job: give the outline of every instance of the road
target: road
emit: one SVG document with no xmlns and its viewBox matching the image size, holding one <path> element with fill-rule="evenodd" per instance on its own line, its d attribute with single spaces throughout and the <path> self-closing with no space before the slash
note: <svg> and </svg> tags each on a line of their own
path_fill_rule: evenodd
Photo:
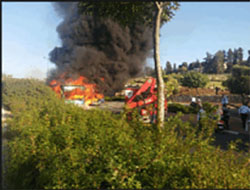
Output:
<svg viewBox="0 0 250 190">
<path fill-rule="evenodd" d="M 244 151 L 246 152 L 250 150 L 250 146 L 245 144 L 250 142 L 250 136 L 247 134 L 240 133 L 238 134 L 231 134 L 229 130 L 229 132 L 225 131 L 221 131 L 223 132 L 216 133 L 214 134 L 215 140 L 214 145 L 216 146 L 220 146 L 221 149 L 226 150 L 227 150 L 228 146 L 231 141 L 237 141 L 235 140 L 240 139 L 242 141 L 237 148 L 242 151 Z"/>
<path fill-rule="evenodd" d="M 222 150 L 223 149 L 225 150 L 230 142 L 230 141 L 234 141 L 238 139 L 242 139 L 242 143 L 238 146 L 240 150 L 249 151 L 250 147 L 245 145 L 246 143 L 250 143 L 250 125 L 248 131 L 243 130 L 240 117 L 238 113 L 238 109 L 233 108 L 231 109 L 230 110 L 230 116 L 229 123 L 230 129 L 222 132 L 216 133 L 214 134 L 215 140 L 214 145 L 216 146 L 220 146 Z M 107 109 L 113 111 L 114 113 L 118 113 L 122 111 L 124 106 L 124 102 L 118 101 L 107 101 L 99 106 L 100 109 Z M 194 124 L 196 124 L 196 115 L 194 114 L 186 114 L 181 117 L 185 121 L 189 121 Z M 174 115 L 176 115 L 172 113 L 167 113 L 167 117 Z"/>
</svg>

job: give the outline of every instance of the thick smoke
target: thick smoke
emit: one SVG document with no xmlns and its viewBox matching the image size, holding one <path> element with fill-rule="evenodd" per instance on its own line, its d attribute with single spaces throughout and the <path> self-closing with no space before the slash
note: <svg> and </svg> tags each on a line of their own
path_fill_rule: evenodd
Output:
<svg viewBox="0 0 250 190">
<path fill-rule="evenodd" d="M 114 93 L 123 89 L 125 82 L 129 79 L 138 76 L 142 71 L 144 67 L 146 58 L 152 48 L 152 31 L 141 23 L 132 28 L 123 27 L 109 19 L 95 18 L 89 16 L 77 14 L 77 3 L 55 3 L 54 6 L 59 15 L 62 16 L 63 20 L 61 24 L 57 27 L 57 32 L 58 32 L 62 42 L 62 47 L 55 47 L 50 53 L 50 59 L 56 66 L 56 70 L 52 71 L 49 76 L 48 81 L 56 78 L 65 72 L 71 77 L 76 77 L 80 75 L 87 77 L 90 82 L 96 83 L 100 92 L 106 95 L 113 95 Z"/>
</svg>

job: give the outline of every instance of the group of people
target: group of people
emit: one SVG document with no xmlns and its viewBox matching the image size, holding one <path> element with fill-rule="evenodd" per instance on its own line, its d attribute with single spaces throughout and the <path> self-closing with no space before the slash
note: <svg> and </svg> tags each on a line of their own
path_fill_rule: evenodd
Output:
<svg viewBox="0 0 250 190">
<path fill-rule="evenodd" d="M 221 106 L 217 106 L 217 109 L 215 114 L 217 117 L 217 119 L 222 120 L 224 123 L 224 127 L 225 129 L 229 129 L 230 110 L 229 110 L 228 106 L 229 100 L 228 102 L 228 97 L 225 95 L 223 95 L 221 101 L 222 108 L 219 107 Z M 241 118 L 242 122 L 242 126 L 245 131 L 249 130 L 248 129 L 248 118 L 250 114 L 250 109 L 248 106 L 247 102 L 245 101 L 242 106 L 238 109 L 238 112 Z M 197 102 L 195 97 L 192 97 L 191 103 L 190 105 L 194 107 L 198 107 L 197 120 L 199 124 L 200 129 L 201 127 L 201 118 L 205 115 L 205 111 L 202 106 L 201 100 L 197 98 Z"/>
</svg>

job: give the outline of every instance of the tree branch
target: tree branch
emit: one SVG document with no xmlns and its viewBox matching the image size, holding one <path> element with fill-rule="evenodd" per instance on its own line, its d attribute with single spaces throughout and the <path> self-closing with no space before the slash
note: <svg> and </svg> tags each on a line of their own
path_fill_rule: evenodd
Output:
<svg viewBox="0 0 250 190">
<path fill-rule="evenodd" d="M 155 4 L 159 10 L 161 7 L 161 3 L 163 2 L 155 1 Z"/>
</svg>

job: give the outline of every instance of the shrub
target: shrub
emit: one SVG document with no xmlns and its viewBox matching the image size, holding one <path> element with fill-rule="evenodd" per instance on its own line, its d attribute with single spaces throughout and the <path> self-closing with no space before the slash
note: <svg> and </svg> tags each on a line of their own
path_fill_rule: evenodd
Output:
<svg viewBox="0 0 250 190">
<path fill-rule="evenodd" d="M 8 158 L 5 166 L 9 169 L 5 171 L 8 189 L 69 189 L 104 188 L 108 189 L 129 188 L 172 188 L 176 189 L 185 188 L 249 188 L 248 174 L 250 167 L 248 160 L 249 154 L 238 154 L 235 150 L 235 145 L 231 144 L 229 151 L 223 151 L 210 145 L 213 140 L 212 135 L 214 123 L 208 117 L 202 121 L 204 124 L 202 130 L 198 134 L 195 126 L 181 120 L 179 115 L 168 118 L 163 129 L 159 133 L 154 125 L 146 126 L 139 122 L 136 116 L 131 122 L 126 121 L 126 115 L 115 115 L 108 111 L 94 110 L 85 111 L 76 106 L 53 99 L 38 105 L 34 104 L 20 114 L 13 114 L 13 119 L 8 121 Z"/>
<path fill-rule="evenodd" d="M 250 67 L 248 66 L 234 65 L 236 66 L 233 66 L 232 72 L 232 76 L 238 78 L 242 76 L 249 76 L 250 74 Z"/>
<path fill-rule="evenodd" d="M 42 105 L 47 101 L 55 101 L 59 100 L 56 96 L 56 95 L 49 87 L 44 84 L 44 82 L 36 79 L 21 79 L 13 78 L 9 76 L 5 76 L 3 79 L 2 90 L 3 100 L 2 102 L 6 109 L 8 109 L 12 112 L 17 112 L 21 113 L 25 110 L 34 107 L 38 107 Z"/>
<path fill-rule="evenodd" d="M 213 113 L 213 112 L 217 110 L 215 109 L 217 109 L 215 105 L 214 107 L 211 103 L 207 102 L 203 102 L 202 105 L 203 109 L 208 113 Z"/>
<path fill-rule="evenodd" d="M 179 91 L 179 85 L 178 80 L 171 76 L 172 75 L 168 75 L 164 77 L 165 84 L 165 88 L 167 96 L 168 97 L 174 94 L 177 94 Z"/>
<path fill-rule="evenodd" d="M 245 93 L 246 94 L 250 94 L 250 75 L 250 67 L 246 66 L 234 65 L 232 71 L 232 75 L 222 84 L 226 86 L 227 86 L 230 92 L 233 93 L 241 94 Z"/>
<path fill-rule="evenodd" d="M 168 106 L 168 112 L 176 113 L 178 112 L 185 113 L 189 113 L 190 111 L 189 106 L 176 103 L 169 103 Z"/>
<path fill-rule="evenodd" d="M 240 157 L 231 152 L 223 152 L 209 145 L 211 141 L 211 121 L 205 123 L 203 131 L 196 137 L 196 129 L 188 123 L 183 123 L 179 116 L 168 118 L 164 129 L 159 134 L 154 128 L 145 126 L 135 120 L 128 123 L 119 115 L 113 115 L 109 112 L 96 110 L 84 111 L 72 105 L 63 105 L 59 103 L 52 103 L 35 112 L 26 111 L 21 118 L 14 118 L 10 124 L 12 133 L 19 134 L 9 139 L 10 158 L 7 164 L 9 188 L 56 189 L 111 188 L 215 188 L 246 188 L 248 183 L 247 173 L 250 168 L 246 165 L 247 157 Z"/>
<path fill-rule="evenodd" d="M 181 81 L 182 85 L 185 86 L 193 88 L 201 88 L 205 87 L 209 80 L 207 76 L 198 72 L 192 71 L 190 72 L 189 72 L 183 75 L 185 76 L 181 79 Z"/>
<path fill-rule="evenodd" d="M 181 74 L 175 73 L 171 73 L 173 74 L 167 75 L 173 77 L 175 79 L 180 83 L 183 77 L 183 75 Z"/>
<path fill-rule="evenodd" d="M 171 103 L 169 104 L 168 105 L 168 111 L 173 113 L 177 113 L 179 112 L 187 114 L 197 114 L 199 110 L 199 108 L 197 107 L 195 108 L 189 105 L 184 105 L 177 103 Z M 203 109 L 205 110 L 207 114 L 212 114 L 216 109 L 217 108 L 208 102 L 204 102 L 203 104 L 202 102 Z"/>
</svg>

